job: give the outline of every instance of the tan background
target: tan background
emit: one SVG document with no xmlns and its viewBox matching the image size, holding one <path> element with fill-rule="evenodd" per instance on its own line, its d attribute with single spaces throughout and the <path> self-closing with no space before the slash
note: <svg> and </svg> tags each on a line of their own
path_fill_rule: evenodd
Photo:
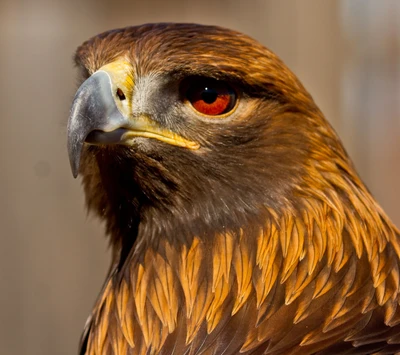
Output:
<svg viewBox="0 0 400 355">
<path fill-rule="evenodd" d="M 71 177 L 66 149 L 66 123 L 70 104 L 76 88 L 76 77 L 71 58 L 76 47 L 89 37 L 107 29 L 148 22 L 168 21 L 216 24 L 242 31 L 256 38 L 279 54 L 304 83 L 343 139 L 363 178 L 391 217 L 400 225 L 400 186 L 399 182 L 400 142 L 400 2 L 393 0 L 287 0 L 283 1 L 253 0 L 140 1 L 74 0 L 0 0 L 0 270 L 0 354 L 75 354 L 81 330 L 103 280 L 108 261 L 107 245 L 98 221 L 86 217 L 80 183 Z"/>
</svg>

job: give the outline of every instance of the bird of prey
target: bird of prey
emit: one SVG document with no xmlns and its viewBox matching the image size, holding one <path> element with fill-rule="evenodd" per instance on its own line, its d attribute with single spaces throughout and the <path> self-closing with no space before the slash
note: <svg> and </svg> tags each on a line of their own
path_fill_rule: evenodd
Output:
<svg viewBox="0 0 400 355">
<path fill-rule="evenodd" d="M 394 354 L 400 350 L 399 264 L 400 242 L 398 231 L 361 181 L 338 137 L 301 83 L 276 55 L 246 35 L 219 27 L 188 24 L 148 24 L 109 31 L 93 37 L 78 48 L 74 59 L 83 79 L 74 99 L 68 124 L 68 149 L 73 175 L 81 175 L 88 209 L 104 220 L 112 249 L 112 264 L 81 341 L 81 354 L 203 354 L 207 355 L 258 354 L 281 355 L 306 354 Z"/>
</svg>

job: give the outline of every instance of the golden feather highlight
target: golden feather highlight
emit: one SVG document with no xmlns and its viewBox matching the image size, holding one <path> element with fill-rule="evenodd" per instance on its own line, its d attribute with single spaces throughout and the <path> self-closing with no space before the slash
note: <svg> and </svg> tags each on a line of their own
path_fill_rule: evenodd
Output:
<svg viewBox="0 0 400 355">
<path fill-rule="evenodd" d="M 236 298 L 231 314 L 235 315 L 247 300 L 252 290 L 252 271 L 254 266 L 254 262 L 251 255 L 248 244 L 242 230 L 240 230 L 239 242 L 236 246 L 235 251 L 233 255 L 233 264 L 236 274 L 237 289 Z"/>
<path fill-rule="evenodd" d="M 121 354 L 139 353 L 158 354 L 170 336 L 177 336 L 184 328 L 185 336 L 181 349 L 191 349 L 190 353 L 196 354 L 200 338 L 206 333 L 211 339 L 216 329 L 229 329 L 229 325 L 240 313 L 253 314 L 247 327 L 248 331 L 242 334 L 242 351 L 246 352 L 256 348 L 269 339 L 271 350 L 275 346 L 272 339 L 284 332 L 276 319 L 282 313 L 291 312 L 291 327 L 299 332 L 299 347 L 314 349 L 322 341 L 332 343 L 342 333 L 350 339 L 363 332 L 376 307 L 383 307 L 386 325 L 400 323 L 399 291 L 400 275 L 397 259 L 398 245 L 397 231 L 390 226 L 385 217 L 370 212 L 366 196 L 352 204 L 340 206 L 339 192 L 329 192 L 329 202 L 322 200 L 321 194 L 301 201 L 301 210 L 291 209 L 280 216 L 268 212 L 265 225 L 259 228 L 243 228 L 236 232 L 216 233 L 208 246 L 201 237 L 194 237 L 189 245 L 175 246 L 166 241 L 158 241 L 158 248 L 148 247 L 141 261 L 131 265 L 130 276 L 121 280 L 116 288 L 110 280 L 95 310 L 94 321 L 96 330 L 90 334 L 88 342 L 88 355 L 111 351 Z M 320 306 L 325 307 L 324 316 L 307 330 L 303 326 L 316 317 Z M 350 190 L 341 193 L 350 196 Z"/>
</svg>

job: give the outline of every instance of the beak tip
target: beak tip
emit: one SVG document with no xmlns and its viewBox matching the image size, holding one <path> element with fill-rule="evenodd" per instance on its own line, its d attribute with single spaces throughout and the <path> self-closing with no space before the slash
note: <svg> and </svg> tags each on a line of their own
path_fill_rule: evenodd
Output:
<svg viewBox="0 0 400 355">
<path fill-rule="evenodd" d="M 76 162 L 75 159 L 71 159 L 70 157 L 70 166 L 72 174 L 75 179 L 78 177 L 79 173 L 79 162 Z"/>
<path fill-rule="evenodd" d="M 73 177 L 76 178 L 79 174 L 80 162 L 83 143 L 79 142 L 73 145 L 69 139 L 68 144 L 68 152 L 71 170 Z"/>
<path fill-rule="evenodd" d="M 80 162 L 80 158 L 81 156 L 80 151 L 78 152 L 74 152 L 76 153 L 71 155 L 73 156 L 70 156 L 70 161 L 71 171 L 74 178 L 78 178 L 77 177 L 79 174 Z"/>
<path fill-rule="evenodd" d="M 78 176 L 78 172 L 76 170 L 72 169 L 72 174 L 74 179 L 76 179 Z"/>
</svg>

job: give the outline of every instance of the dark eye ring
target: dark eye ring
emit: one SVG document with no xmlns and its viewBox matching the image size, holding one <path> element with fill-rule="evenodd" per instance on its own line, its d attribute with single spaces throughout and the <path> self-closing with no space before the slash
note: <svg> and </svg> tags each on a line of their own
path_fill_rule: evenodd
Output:
<svg viewBox="0 0 400 355">
<path fill-rule="evenodd" d="M 210 78 L 191 79 L 187 84 L 186 99 L 192 106 L 195 110 L 204 115 L 211 116 L 220 116 L 228 113 L 236 106 L 237 96 L 235 92 L 226 82 L 217 80 Z"/>
</svg>

